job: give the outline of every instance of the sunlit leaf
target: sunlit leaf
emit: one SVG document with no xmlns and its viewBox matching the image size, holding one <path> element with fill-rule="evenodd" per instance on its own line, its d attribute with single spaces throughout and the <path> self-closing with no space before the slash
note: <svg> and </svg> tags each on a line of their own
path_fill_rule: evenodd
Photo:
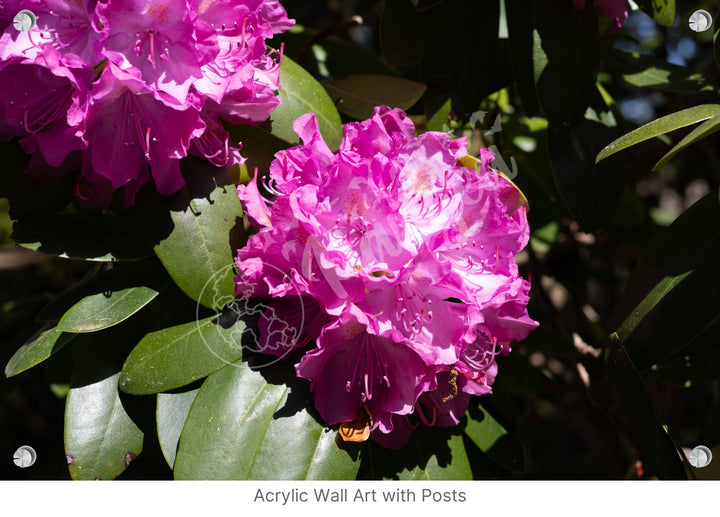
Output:
<svg viewBox="0 0 720 517">
<path fill-rule="evenodd" d="M 663 91 L 685 93 L 709 90 L 713 89 L 705 76 L 687 67 L 676 65 L 650 55 L 614 49 L 608 49 L 604 55 L 606 68 L 614 75 L 619 75 L 627 82 L 635 86 Z"/>
<path fill-rule="evenodd" d="M 481 401 L 475 400 L 468 414 L 468 420 L 465 429 L 465 433 L 480 449 L 487 456 L 508 470 L 516 470 L 522 466 L 523 460 L 522 448 L 514 431 L 508 429 L 495 418 L 483 405 Z"/>
<path fill-rule="evenodd" d="M 652 170 L 658 170 L 673 158 L 680 151 L 702 139 L 720 130 L 720 115 L 716 115 L 701 124 L 690 132 L 656 163 Z"/>
<path fill-rule="evenodd" d="M 714 117 L 720 114 L 720 104 L 705 104 L 690 108 L 662 117 L 640 127 L 626 134 L 610 143 L 600 151 L 595 159 L 596 163 L 624 149 L 655 137 Z"/>
<path fill-rule="evenodd" d="M 58 329 L 69 332 L 92 332 L 112 326 L 125 320 L 144 307 L 158 295 L 158 291 L 147 287 L 141 286 L 124 289 L 116 292 L 102 293 L 86 297 L 68 311 L 58 323 Z"/>
<path fill-rule="evenodd" d="M 231 318 L 227 321 L 217 315 L 206 318 L 148 333 L 131 352 L 124 364 L 119 383 L 122 390 L 131 394 L 152 394 L 181 387 L 206 376 L 220 369 L 242 357 L 242 335 L 245 330 L 245 323 L 238 319 Z"/>
<path fill-rule="evenodd" d="M 219 168 L 199 159 L 187 159 L 180 163 L 187 183 L 181 190 L 171 196 L 148 196 L 136 204 L 136 209 L 148 237 L 154 247 L 155 252 L 176 284 L 192 299 L 209 308 L 219 308 L 234 299 L 233 258 L 238 247 L 243 244 L 235 239 L 243 232 L 242 209 L 234 184 L 225 168 Z"/>
<path fill-rule="evenodd" d="M 248 479 L 269 480 L 292 479 L 354 479 L 359 465 L 336 442 L 336 432 L 322 427 L 305 408 L 306 399 L 291 395 L 289 385 L 270 383 L 262 374 L 262 369 L 255 371 L 247 363 L 239 362 L 228 366 L 212 375 L 205 381 L 193 403 L 181 436 L 175 466 L 175 479 Z M 293 394 L 302 387 L 293 386 Z"/>
<path fill-rule="evenodd" d="M 34 335 L 30 340 L 17 350 L 5 367 L 5 376 L 11 377 L 28 369 L 40 363 L 59 350 L 73 339 L 76 335 L 65 333 L 55 326 L 47 325 L 39 333 Z"/>
<path fill-rule="evenodd" d="M 366 442 L 362 455 L 363 462 L 360 475 L 361 479 L 397 479 L 405 481 L 416 480 L 430 481 L 435 480 L 472 480 L 472 471 L 462 437 L 456 430 L 429 428 L 422 426 L 415 429 L 407 444 L 399 449 L 387 449 L 371 441 Z"/>
<path fill-rule="evenodd" d="M 280 79 L 282 87 L 279 92 L 281 103 L 272 113 L 268 122 L 260 126 L 268 129 L 276 137 L 293 145 L 300 143 L 299 136 L 293 131 L 293 124 L 298 117 L 307 113 L 314 113 L 318 122 L 319 129 L 328 146 L 332 149 L 337 149 L 342 138 L 342 123 L 336 107 L 324 88 L 304 69 L 289 58 L 283 58 Z"/>
<path fill-rule="evenodd" d="M 118 390 L 118 381 L 120 365 L 131 333 L 114 331 L 87 335 L 87 343 L 73 373 L 70 390 L 67 399 L 65 413 L 65 448 L 71 477 L 78 480 L 113 479 L 127 468 L 143 449 L 143 433 L 130 417 L 122 404 Z"/>
<path fill-rule="evenodd" d="M 642 10 L 654 19 L 658 23 L 667 27 L 673 27 L 676 17 L 676 0 L 638 0 L 638 4 Z"/>
<path fill-rule="evenodd" d="M 179 439 L 192 404 L 200 388 L 196 388 L 188 391 L 167 393 L 158 393 L 157 398 L 156 420 L 158 439 L 164 456 L 170 467 L 174 465 Z"/>
<path fill-rule="evenodd" d="M 83 300 L 99 294 L 105 295 L 110 299 L 114 293 L 135 287 L 144 286 L 158 292 L 171 281 L 156 258 L 152 257 L 146 260 L 113 264 L 112 268 L 99 264 L 92 269 L 82 281 L 56 296 L 37 314 L 36 319 L 40 321 L 58 321 L 74 306 L 78 305 Z"/>
</svg>

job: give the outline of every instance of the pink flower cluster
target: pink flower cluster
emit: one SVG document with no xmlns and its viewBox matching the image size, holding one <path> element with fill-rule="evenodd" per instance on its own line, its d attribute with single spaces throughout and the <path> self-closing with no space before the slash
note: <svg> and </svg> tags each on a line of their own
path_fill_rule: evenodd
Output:
<svg viewBox="0 0 720 517">
<path fill-rule="evenodd" d="M 479 172 L 459 164 L 466 155 L 466 139 L 451 140 L 447 134 L 431 131 L 416 137 L 414 124 L 402 110 L 379 107 L 368 121 L 346 124 L 340 149 L 333 153 L 323 141 L 314 114 L 302 115 L 293 126 L 305 144 L 277 153 L 264 186 L 274 197 L 270 201 L 261 196 L 257 179 L 238 187 L 240 199 L 258 231 L 237 254 L 236 295 L 241 298 L 258 296 L 272 299 L 260 322 L 259 351 L 282 357 L 303 355 L 296 366 L 297 375 L 310 380 L 316 408 L 327 424 L 340 424 L 387 446 L 402 446 L 418 424 L 449 426 L 457 424 L 469 405 L 469 396 L 489 393 L 497 372 L 496 355 L 509 353 L 512 341 L 522 340 L 537 325 L 526 313 L 530 284 L 519 276 L 514 256 L 527 244 L 529 232 L 526 213 L 515 187 L 489 167 L 493 152 L 483 149 Z"/>
<path fill-rule="evenodd" d="M 614 19 L 613 30 L 619 30 L 628 17 L 628 4 L 627 0 L 594 0 L 595 5 L 597 6 L 600 12 L 604 15 Z M 572 0 L 574 6 L 578 9 L 584 9 L 586 0 Z"/>
<path fill-rule="evenodd" d="M 238 147 L 232 144 L 221 120 L 239 124 L 255 124 L 264 121 L 279 101 L 275 94 L 279 87 L 279 55 L 266 47 L 265 39 L 290 28 L 293 23 L 277 0 L 3 0 L 0 13 L 0 139 L 21 138 L 22 147 L 33 156 L 27 173 L 40 182 L 51 182 L 71 171 L 79 171 L 74 192 L 90 209 L 105 207 L 117 189 L 125 206 L 132 204 L 138 189 L 152 178 L 159 193 L 169 195 L 184 185 L 178 161 L 189 154 L 205 158 L 218 166 L 243 163 Z M 17 30 L 10 20 L 23 9 L 35 14 L 37 25 L 30 30 Z"/>
</svg>

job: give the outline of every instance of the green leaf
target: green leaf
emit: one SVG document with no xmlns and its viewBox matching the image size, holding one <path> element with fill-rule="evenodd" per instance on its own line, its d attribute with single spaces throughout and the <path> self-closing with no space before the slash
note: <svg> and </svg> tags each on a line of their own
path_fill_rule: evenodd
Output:
<svg viewBox="0 0 720 517">
<path fill-rule="evenodd" d="M 71 477 L 76 480 L 113 479 L 127 468 L 132 460 L 141 453 L 143 446 L 143 433 L 130 417 L 123 406 L 118 391 L 119 368 L 129 336 L 112 331 L 85 336 L 89 340 L 75 368 L 65 408 L 65 448 Z"/>
<path fill-rule="evenodd" d="M 255 167 L 261 176 L 267 174 L 270 165 L 278 151 L 300 143 L 299 136 L 293 131 L 293 124 L 298 117 L 310 112 L 315 113 L 321 134 L 331 149 L 337 149 L 343 136 L 342 123 L 336 107 L 326 91 L 308 72 L 285 55 L 281 69 L 281 81 L 282 87 L 280 91 L 281 104 L 272 113 L 268 121 L 258 126 L 238 125 L 227 124 L 227 129 L 233 141 L 242 145 L 242 153 L 249 158 L 241 167 L 241 180 L 246 181 L 253 177 Z"/>
<path fill-rule="evenodd" d="M 101 274 L 65 294 L 67 299 L 88 293 L 66 311 L 58 323 L 58 328 L 65 331 L 78 333 L 99 331 L 122 322 L 136 313 L 158 296 L 159 292 L 168 284 L 169 280 L 156 260 L 130 264 L 126 267 L 119 267 Z"/>
<path fill-rule="evenodd" d="M 109 300 L 114 299 L 115 293 L 137 287 L 146 287 L 156 292 L 160 291 L 169 284 L 170 280 L 162 266 L 156 258 L 152 257 L 148 260 L 113 264 L 111 269 L 99 271 L 101 264 L 96 265 L 82 282 L 73 286 L 52 299 L 35 318 L 40 321 L 59 321 L 73 306 L 81 306 L 85 298 L 92 298 L 98 295 L 105 295 Z"/>
<path fill-rule="evenodd" d="M 293 131 L 293 124 L 298 117 L 307 113 L 314 113 L 318 122 L 319 129 L 325 141 L 331 149 L 337 149 L 343 136 L 342 122 L 335 106 L 324 88 L 303 68 L 289 58 L 283 57 L 281 68 L 281 88 L 279 94 L 281 105 L 274 109 L 269 119 L 269 129 L 274 136 L 293 145 L 300 144 L 299 136 Z M 260 127 L 268 127 L 267 122 Z"/>
<path fill-rule="evenodd" d="M 622 150 L 639 143 L 675 130 L 684 127 L 712 118 L 720 114 L 720 104 L 705 104 L 683 110 L 657 119 L 626 134 L 610 143 L 598 153 L 595 161 L 597 163 L 614 154 Z"/>
<path fill-rule="evenodd" d="M 188 391 L 168 393 L 158 393 L 157 400 L 156 421 L 158 438 L 162 452 L 170 468 L 173 468 L 180 436 L 192 404 L 200 388 L 196 388 Z"/>
<path fill-rule="evenodd" d="M 494 417 L 488 410 L 480 400 L 474 400 L 469 410 L 467 424 L 465 428 L 465 433 L 480 449 L 484 454 L 500 465 L 509 470 L 517 470 L 521 468 L 523 463 L 523 455 L 522 448 L 514 431 L 509 430 Z"/>
<path fill-rule="evenodd" d="M 611 347 L 607 362 L 611 379 L 624 415 L 634 439 L 634 444 L 641 454 L 645 463 L 649 466 L 651 471 L 661 479 L 687 479 L 684 466 L 673 440 L 666 430 L 648 394 L 644 384 L 633 363 L 614 333 L 611 337 Z"/>
<path fill-rule="evenodd" d="M 55 326 L 46 325 L 40 332 L 36 334 L 26 343 L 18 349 L 8 362 L 5 369 L 5 376 L 11 377 L 20 373 L 44 361 L 72 340 L 76 336 L 73 334 L 63 333 L 63 331 Z"/>
<path fill-rule="evenodd" d="M 654 171 L 659 169 L 663 166 L 679 152 L 685 148 L 710 135 L 720 130 L 720 115 L 717 115 L 707 120 L 694 129 L 689 133 L 658 161 L 653 168 Z"/>
<path fill-rule="evenodd" d="M 215 167 L 205 161 L 197 159 L 185 159 L 180 163 L 187 183 L 180 191 L 170 196 L 149 195 L 139 199 L 136 209 L 148 237 L 153 244 L 155 252 L 174 281 L 190 298 L 209 308 L 219 308 L 234 299 L 233 258 L 236 251 L 242 244 L 236 240 L 243 233 L 242 208 L 234 185 L 229 176 L 227 169 Z"/>
<path fill-rule="evenodd" d="M 673 27 L 676 17 L 676 4 L 675 0 L 638 0 L 638 4 L 641 9 L 650 16 L 658 23 L 667 27 Z"/>
<path fill-rule="evenodd" d="M 463 480 L 472 479 L 472 472 L 463 441 L 461 436 L 457 435 L 451 435 L 447 443 L 449 454 L 448 462 L 441 457 L 434 455 L 422 466 L 415 467 L 414 469 L 400 472 L 398 478 L 405 481 L 414 480 Z"/>
<path fill-rule="evenodd" d="M 422 96 L 426 89 L 424 84 L 397 77 L 368 74 L 357 74 L 323 83 L 331 98 L 342 112 L 349 116 L 361 120 L 371 117 L 374 107 L 381 105 L 386 105 L 393 108 L 397 107 L 406 110 L 413 106 Z"/>
<path fill-rule="evenodd" d="M 61 257 L 105 262 L 112 261 L 133 260 L 153 255 L 139 227 L 124 218 L 113 216 L 82 214 L 84 215 L 57 215 L 35 219 L 21 219 L 14 223 L 11 238 L 22 247 Z"/>
<path fill-rule="evenodd" d="M 214 316 L 148 333 L 131 352 L 124 364 L 119 383 L 121 389 L 126 393 L 138 395 L 157 393 L 181 387 L 206 376 L 238 360 L 242 355 L 242 336 L 246 327 L 244 322 L 236 318 L 232 311 L 226 311 L 224 315 Z"/>
<path fill-rule="evenodd" d="M 429 131 L 442 131 L 447 130 L 449 121 L 450 123 L 449 117 L 451 109 L 451 99 L 448 99 L 440 108 L 438 111 L 427 119 L 426 130 Z"/>
<path fill-rule="evenodd" d="M 117 388 L 118 373 L 92 384 L 70 389 L 67 399 L 65 422 L 65 448 L 71 476 L 74 480 L 112 479 L 125 470 L 130 463 L 142 450 L 143 434 L 130 418 L 122 406 Z"/>
<path fill-rule="evenodd" d="M 70 309 L 58 323 L 58 328 L 63 331 L 80 333 L 98 331 L 120 323 L 140 310 L 158 295 L 158 291 L 147 287 L 133 287 L 114 292 L 103 293 L 87 297 Z"/>
<path fill-rule="evenodd" d="M 717 188 L 685 211 L 651 243 L 644 257 L 636 267 L 616 308 L 615 320 L 623 322 L 617 327 L 617 336 L 638 368 L 646 368 L 670 356 L 694 340 L 720 315 L 720 202 Z"/>
<path fill-rule="evenodd" d="M 712 90 L 713 88 L 702 74 L 698 73 L 687 67 L 676 65 L 649 55 L 616 49 L 607 49 L 604 54 L 604 62 L 606 69 L 615 76 L 619 75 L 627 82 L 635 86 L 663 91 L 685 93 L 695 93 L 699 91 Z"/>
<path fill-rule="evenodd" d="M 362 454 L 362 466 L 359 478 L 364 479 L 435 480 L 472 480 L 472 471 L 462 437 L 456 430 L 444 428 L 430 428 L 420 425 L 413 433 L 408 443 L 400 449 L 387 449 L 371 441 L 366 442 Z"/>
<path fill-rule="evenodd" d="M 291 389 L 288 385 L 272 383 L 262 375 L 267 369 L 256 370 L 243 361 L 228 366 L 207 378 L 194 401 L 181 436 L 175 464 L 175 479 L 260 479 L 269 480 L 292 479 L 355 479 L 358 465 L 347 452 L 336 443 L 336 432 L 323 428 L 305 408 L 308 393 L 303 393 L 302 384 L 295 381 Z"/>
</svg>

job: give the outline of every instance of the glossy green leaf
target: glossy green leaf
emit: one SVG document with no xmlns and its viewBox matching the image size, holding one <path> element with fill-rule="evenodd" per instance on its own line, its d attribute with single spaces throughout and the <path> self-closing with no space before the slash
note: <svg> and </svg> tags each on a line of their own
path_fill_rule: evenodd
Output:
<svg viewBox="0 0 720 517">
<path fill-rule="evenodd" d="M 422 96 L 426 89 L 424 84 L 397 77 L 368 74 L 357 74 L 323 83 L 331 98 L 341 112 L 356 119 L 363 120 L 369 118 L 376 106 L 386 105 L 392 108 L 399 108 L 406 110 L 413 106 Z"/>
<path fill-rule="evenodd" d="M 472 479 L 472 472 L 463 441 L 461 436 L 452 434 L 447 443 L 449 450 L 449 461 L 447 464 L 442 458 L 435 455 L 430 458 L 423 466 L 419 466 L 411 470 L 401 471 L 398 478 L 405 481 L 414 480 L 463 480 Z"/>
<path fill-rule="evenodd" d="M 223 316 L 214 316 L 167 328 L 146 334 L 129 355 L 123 367 L 119 383 L 120 387 L 124 392 L 137 395 L 157 393 L 181 387 L 206 376 L 238 360 L 242 355 L 242 336 L 246 327 L 244 322 L 235 318 L 231 311 L 227 311 Z"/>
<path fill-rule="evenodd" d="M 129 260 L 151 256 L 152 252 L 140 228 L 126 219 L 114 216 L 94 215 L 59 215 L 38 219 L 22 219 L 14 223 L 11 238 L 20 245 L 26 248 L 61 257 L 103 262 Z"/>
<path fill-rule="evenodd" d="M 717 188 L 685 211 L 651 243 L 644 257 L 636 267 L 616 308 L 615 320 L 621 322 L 617 328 L 617 336 L 638 368 L 646 368 L 670 356 L 694 340 L 720 315 L 720 201 Z"/>
<path fill-rule="evenodd" d="M 18 349 L 8 362 L 5 369 L 5 376 L 11 377 L 20 373 L 44 361 L 72 340 L 76 335 L 65 333 L 55 326 L 46 325 L 41 331 L 33 336 L 30 340 Z"/>
<path fill-rule="evenodd" d="M 173 468 L 180 436 L 192 404 L 200 388 L 198 388 L 182 392 L 160 393 L 157 396 L 156 421 L 158 438 L 162 452 L 170 468 Z"/>
<path fill-rule="evenodd" d="M 58 323 L 58 329 L 68 332 L 94 332 L 118 324 L 131 316 L 148 304 L 158 295 L 158 291 L 148 287 L 141 286 L 129 288 L 114 292 L 102 293 L 86 297 L 71 308 Z"/>
<path fill-rule="evenodd" d="M 415 429 L 408 443 L 400 449 L 387 449 L 371 441 L 366 442 L 362 454 L 362 465 L 359 478 L 364 479 L 434 480 L 472 480 L 472 471 L 463 440 L 462 435 L 455 429 L 429 428 L 422 425 Z"/>
<path fill-rule="evenodd" d="M 118 390 L 119 367 L 133 332 L 127 332 L 128 326 L 116 327 L 109 331 L 84 336 L 87 342 L 73 373 L 70 392 L 67 397 L 65 413 L 65 448 L 71 477 L 78 480 L 113 479 L 127 468 L 143 449 L 143 433 L 130 417 L 122 404 Z"/>
<path fill-rule="evenodd" d="M 245 362 L 237 362 L 208 377 L 194 401 L 181 436 L 174 469 L 176 479 L 245 479 L 268 480 L 293 479 L 354 479 L 358 466 L 349 453 L 336 443 L 336 432 L 323 427 L 305 409 L 307 394 L 298 396 L 296 390 L 303 391 L 299 382 L 290 389 L 288 385 L 270 383 L 263 375 L 263 368 L 253 369 Z"/>
<path fill-rule="evenodd" d="M 163 267 L 154 256 L 149 259 L 136 262 L 130 262 L 113 264 L 109 270 L 105 265 L 98 264 L 87 274 L 85 279 L 52 299 L 37 315 L 36 319 L 40 321 L 59 321 L 73 306 L 81 306 L 86 298 L 94 299 L 97 294 L 107 296 L 108 300 L 114 299 L 115 293 L 137 287 L 146 287 L 156 292 L 160 291 L 169 284 L 170 280 Z"/>
<path fill-rule="evenodd" d="M 673 27 L 676 17 L 676 0 L 638 0 L 638 4 L 641 9 L 650 16 L 658 23 L 667 27 Z"/>
<path fill-rule="evenodd" d="M 516 470 L 522 467 L 523 461 L 523 454 L 521 446 L 514 431 L 509 430 L 494 417 L 483 405 L 480 401 L 473 401 L 468 414 L 468 420 L 465 429 L 465 433 L 480 449 L 487 457 L 509 470 Z"/>
<path fill-rule="evenodd" d="M 149 196 L 141 199 L 136 205 L 137 212 L 157 255 L 176 284 L 192 299 L 207 307 L 219 308 L 234 299 L 233 258 L 237 248 L 243 244 L 234 240 L 243 231 L 242 208 L 234 185 L 226 168 L 218 168 L 200 159 L 185 159 L 180 163 L 187 183 L 181 190 L 171 196 Z"/>
<path fill-rule="evenodd" d="M 714 117 L 720 115 L 720 104 L 705 104 L 690 108 L 659 118 L 632 131 L 615 140 L 602 149 L 596 158 L 596 163 L 624 149 L 650 139 L 664 134 Z"/>
<path fill-rule="evenodd" d="M 700 140 L 720 130 L 720 114 L 707 120 L 691 131 L 655 164 L 652 170 L 658 170 L 673 158 L 677 153 Z"/>
<path fill-rule="evenodd" d="M 281 66 L 281 88 L 279 94 L 282 104 L 273 110 L 268 122 L 260 127 L 269 127 L 269 131 L 276 137 L 293 145 L 300 143 L 300 139 L 293 129 L 293 124 L 298 117 L 307 113 L 314 113 L 317 119 L 320 132 L 328 145 L 332 149 L 337 149 L 343 136 L 342 123 L 336 107 L 323 87 L 302 67 L 290 59 L 284 57 Z"/>
<path fill-rule="evenodd" d="M 117 388 L 118 373 L 92 384 L 70 389 L 67 399 L 65 422 L 65 448 L 71 475 L 74 480 L 113 479 L 128 467 L 130 463 L 142 450 L 143 434 L 130 418 L 122 406 Z"/>
<path fill-rule="evenodd" d="M 634 440 L 634 445 L 640 452 L 644 461 L 650 468 L 651 472 L 661 479 L 688 479 L 678 451 L 671 436 L 667 432 L 648 394 L 645 386 L 632 361 L 620 343 L 615 334 L 611 338 L 611 346 L 607 362 L 612 382 L 620 405 Z"/>
</svg>

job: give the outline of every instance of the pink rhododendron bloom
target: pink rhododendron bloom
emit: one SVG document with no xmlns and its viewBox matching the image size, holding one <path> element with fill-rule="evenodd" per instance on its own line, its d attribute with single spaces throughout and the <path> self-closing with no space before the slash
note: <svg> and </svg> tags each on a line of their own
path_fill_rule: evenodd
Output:
<svg viewBox="0 0 720 517">
<path fill-rule="evenodd" d="M 178 162 L 189 154 L 201 157 L 220 167 L 244 163 L 239 147 L 231 142 L 222 120 L 238 124 L 260 124 L 279 103 L 280 54 L 266 47 L 266 40 L 293 26 L 277 0 L 4 0 L 0 5 L 0 113 L 0 139 L 19 138 L 25 150 L 34 155 L 26 172 L 33 178 L 57 179 L 65 173 L 75 173 L 77 199 L 88 208 L 101 209 L 109 204 L 115 191 L 124 206 L 131 205 L 140 186 L 152 181 L 160 194 L 173 194 L 185 184 Z M 19 31 L 9 22 L 23 8 L 34 12 L 38 23 L 31 30 Z"/>
<path fill-rule="evenodd" d="M 627 0 L 594 0 L 595 4 L 603 15 L 614 19 L 613 29 L 618 30 L 621 28 L 628 16 L 628 4 Z M 575 7 L 579 9 L 583 9 L 587 0 L 572 0 Z"/>
<path fill-rule="evenodd" d="M 258 176 L 237 190 L 248 217 L 258 230 L 237 254 L 236 294 L 240 297 L 258 296 L 272 299 L 260 322 L 258 351 L 281 357 L 297 357 L 296 374 L 309 380 L 318 412 L 327 423 L 365 430 L 360 434 L 390 448 L 404 445 L 416 425 L 455 426 L 467 409 L 470 396 L 490 393 L 498 370 L 496 355 L 510 353 L 512 342 L 522 340 L 537 324 L 527 314 L 529 283 L 520 277 L 514 257 L 528 243 L 529 233 L 525 209 L 515 187 L 489 167 L 493 153 L 483 149 L 478 172 L 462 165 L 459 159 L 466 156 L 466 142 L 435 131 L 416 136 L 414 125 L 402 110 L 377 107 L 369 120 L 346 124 L 340 148 L 333 153 L 324 142 L 313 114 L 302 115 L 293 125 L 304 144 L 278 152 L 262 185 L 273 199 L 262 197 Z"/>
</svg>

